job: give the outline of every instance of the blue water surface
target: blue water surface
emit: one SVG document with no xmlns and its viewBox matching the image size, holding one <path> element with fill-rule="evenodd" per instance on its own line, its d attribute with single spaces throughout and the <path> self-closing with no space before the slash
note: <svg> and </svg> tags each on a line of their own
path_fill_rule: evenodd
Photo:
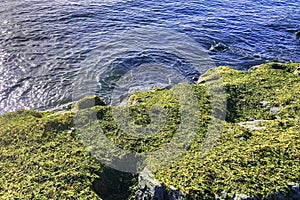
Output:
<svg viewBox="0 0 300 200">
<path fill-rule="evenodd" d="M 109 94 L 119 80 L 136 67 L 147 64 L 135 72 L 142 74 L 125 84 L 127 88 L 140 86 L 148 89 L 157 84 L 164 87 L 188 80 L 204 72 L 206 70 L 195 70 L 194 62 L 186 59 L 201 48 L 204 57 L 199 58 L 199 66 L 203 65 L 205 69 L 221 65 L 228 65 L 238 69 L 247 69 L 252 66 L 271 61 L 290 62 L 300 62 L 300 41 L 294 33 L 300 29 L 300 0 L 281 1 L 277 0 L 238 0 L 234 1 L 224 0 L 163 0 L 159 1 L 151 0 L 128 1 L 124 0 L 55 0 L 51 1 L 37 0 L 1 0 L 0 8 L 0 113 L 26 108 L 47 109 L 74 100 L 78 97 L 94 93 L 103 96 L 109 103 Z M 168 66 L 176 70 L 162 70 L 165 79 L 154 79 L 159 75 L 142 73 L 141 69 L 145 70 L 149 63 L 163 67 Z M 214 63 L 204 62 L 208 57 Z M 78 96 L 74 95 L 74 91 L 82 93 Z M 164 74 L 170 72 L 170 77 Z M 181 74 L 173 79 L 177 73 Z M 184 56 L 179 52 L 185 52 Z"/>
</svg>

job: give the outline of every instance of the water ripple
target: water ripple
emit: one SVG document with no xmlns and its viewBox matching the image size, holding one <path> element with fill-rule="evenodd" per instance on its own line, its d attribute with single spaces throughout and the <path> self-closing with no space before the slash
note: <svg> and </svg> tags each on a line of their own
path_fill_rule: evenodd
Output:
<svg viewBox="0 0 300 200">
<path fill-rule="evenodd" d="M 126 52 L 117 50 L 121 42 L 130 43 L 145 40 L 144 47 L 151 45 L 151 39 L 145 38 L 138 34 L 129 41 L 110 41 L 117 34 L 126 34 L 126 31 L 136 30 L 146 27 L 157 27 L 183 34 L 192 40 L 197 42 L 217 65 L 228 65 L 241 69 L 246 69 L 250 66 L 273 60 L 285 62 L 294 61 L 300 61 L 300 40 L 296 38 L 294 32 L 300 29 L 299 23 L 300 15 L 298 11 L 300 4 L 298 0 L 284 1 L 275 0 L 213 1 L 204 0 L 198 1 L 191 0 L 174 2 L 170 0 L 158 1 L 131 1 L 109 0 L 105 1 L 89 0 L 57 0 L 53 1 L 37 0 L 2 0 L 0 10 L 0 75 L 0 113 L 25 108 L 36 108 L 40 109 L 49 108 L 72 100 L 74 89 L 74 81 L 83 74 L 92 81 L 82 94 L 97 92 L 107 98 L 109 91 L 107 85 L 113 85 L 114 77 L 119 76 L 122 69 L 133 70 L 132 66 L 136 66 L 135 72 L 140 75 L 140 83 L 147 82 L 151 86 L 151 77 L 143 72 L 141 66 L 151 68 L 153 62 L 162 69 L 167 66 L 171 66 L 169 74 L 180 74 L 180 78 L 174 79 L 174 83 L 189 80 L 196 74 L 192 63 L 170 50 L 170 46 L 187 41 L 179 39 L 172 41 L 172 37 L 164 38 L 164 34 L 158 35 L 161 45 L 151 49 L 138 48 L 133 49 L 139 45 L 131 45 L 131 51 Z M 229 47 L 224 51 L 207 52 L 214 42 L 220 42 Z M 167 87 L 166 79 L 157 78 L 156 82 L 162 86 Z M 104 58 L 110 58 L 108 63 L 96 59 L 99 54 Z M 137 89 L 138 76 L 136 81 L 130 86 Z M 162 47 L 168 44 L 168 51 Z M 153 76 L 156 77 L 155 70 L 152 70 Z M 85 69 L 90 73 L 82 73 Z M 187 54 L 191 51 L 185 48 Z"/>
</svg>

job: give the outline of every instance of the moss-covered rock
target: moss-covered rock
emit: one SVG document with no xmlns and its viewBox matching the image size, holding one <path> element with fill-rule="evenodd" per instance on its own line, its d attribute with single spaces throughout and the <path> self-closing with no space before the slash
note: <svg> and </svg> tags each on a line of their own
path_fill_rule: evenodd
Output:
<svg viewBox="0 0 300 200">
<path fill-rule="evenodd" d="M 0 117 L 0 156 L 1 160 L 0 165 L 0 199 L 100 199 L 91 189 L 93 179 L 97 177 L 94 172 L 102 170 L 93 158 L 88 155 L 81 141 L 71 136 L 69 131 L 73 124 L 73 113 L 50 116 L 51 112 L 44 113 L 33 111 L 19 111 L 5 114 Z"/>
<path fill-rule="evenodd" d="M 75 103 L 74 108 L 76 110 L 84 109 L 89 108 L 96 106 L 105 106 L 105 103 L 99 96 L 95 95 L 91 95 L 93 96 L 88 96 L 81 99 Z"/>
<path fill-rule="evenodd" d="M 268 63 L 246 72 L 235 70 L 228 67 L 221 67 L 209 71 L 199 79 L 199 85 L 212 78 L 216 72 L 221 74 L 227 93 L 227 113 L 225 125 L 222 135 L 212 151 L 204 158 L 198 157 L 199 147 L 196 143 L 192 145 L 192 151 L 189 151 L 185 157 L 156 172 L 156 177 L 169 186 L 174 185 L 184 191 L 189 199 L 211 199 L 225 191 L 232 198 L 237 192 L 261 199 L 275 199 L 276 194 L 282 193 L 287 194 L 289 190 L 288 183 L 293 182 L 300 182 L 300 169 L 299 165 L 300 145 L 300 128 L 299 123 L 300 107 L 300 77 L 293 72 L 300 67 L 299 63 L 290 64 Z M 255 128 L 241 126 L 241 123 L 251 124 L 260 121 Z M 274 107 L 278 108 L 275 116 L 274 112 L 271 112 Z M 268 102 L 268 105 L 262 105 L 262 101 Z"/>
<path fill-rule="evenodd" d="M 197 127 L 186 126 L 183 133 L 196 132 L 190 143 L 186 143 L 183 137 L 178 137 L 178 149 L 171 153 L 181 152 L 179 159 L 169 160 L 161 169 L 153 166 L 155 177 L 168 188 L 174 186 L 184 192 L 187 199 L 212 199 L 226 193 L 228 198 L 240 193 L 259 199 L 272 199 L 278 194 L 287 195 L 290 190 L 289 183 L 300 183 L 300 128 L 299 124 L 300 114 L 300 88 L 299 63 L 287 64 L 269 63 L 246 71 L 240 71 L 225 67 L 220 67 L 210 70 L 199 78 L 198 84 L 188 86 L 197 98 L 197 108 L 201 115 L 189 115 L 190 119 L 196 119 Z M 79 101 L 71 111 L 59 113 L 49 112 L 21 111 L 5 114 L 0 117 L 0 176 L 0 196 L 9 199 L 17 198 L 26 199 L 99 199 L 93 189 L 100 195 L 105 194 L 103 199 L 124 199 L 127 195 L 107 195 L 109 191 L 120 194 L 124 193 L 133 176 L 105 169 L 96 159 L 103 154 L 103 147 L 108 144 L 99 137 L 100 131 L 115 146 L 138 155 L 145 155 L 152 152 L 158 152 L 156 157 L 165 158 L 164 152 L 158 151 L 172 141 L 180 128 L 185 113 L 181 106 L 189 98 L 179 101 L 173 90 L 156 89 L 148 92 L 138 92 L 131 96 L 127 105 L 114 107 L 106 106 L 100 97 L 93 96 Z M 207 84 L 214 84 L 221 76 L 222 86 L 213 88 L 217 90 L 225 89 L 227 102 L 226 119 L 213 114 L 225 111 L 222 105 L 213 110 L 212 94 Z M 202 143 L 207 137 L 208 128 L 212 130 L 210 134 L 219 132 L 221 127 L 216 124 L 222 124 L 221 134 L 212 135 L 210 139 L 215 143 L 205 156 L 201 156 L 203 149 Z M 113 158 L 114 163 L 123 162 L 129 157 L 121 156 Z M 129 122 L 121 119 L 130 116 Z M 148 131 L 155 134 L 142 135 Z M 108 173 L 114 174 L 110 180 Z M 132 191 L 136 191 L 136 186 L 132 186 Z M 185 123 L 192 123 L 188 119 Z M 112 157 L 105 157 L 109 161 Z M 125 111 L 126 115 L 121 115 Z"/>
</svg>

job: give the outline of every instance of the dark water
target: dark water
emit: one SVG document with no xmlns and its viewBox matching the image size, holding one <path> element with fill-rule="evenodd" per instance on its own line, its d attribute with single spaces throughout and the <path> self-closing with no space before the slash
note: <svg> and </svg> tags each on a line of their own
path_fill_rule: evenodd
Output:
<svg viewBox="0 0 300 200">
<path fill-rule="evenodd" d="M 104 97 L 107 102 L 111 102 L 112 90 L 121 99 L 125 94 L 140 90 L 150 89 L 155 85 L 166 87 L 181 82 L 191 82 L 193 77 L 199 75 L 209 68 L 219 65 L 229 65 L 239 69 L 246 69 L 251 66 L 270 61 L 276 60 L 284 62 L 300 61 L 300 40 L 296 38 L 295 31 L 300 29 L 300 0 L 285 1 L 273 0 L 243 0 L 238 1 L 216 0 L 182 0 L 176 1 L 168 0 L 156 1 L 152 0 L 128 1 L 114 0 L 110 1 L 92 0 L 81 1 L 71 0 L 38 1 L 28 0 L 1 0 L 0 7 L 0 113 L 23 108 L 45 109 L 74 100 L 82 96 L 96 93 Z M 211 49 L 212 45 L 220 42 L 222 48 Z"/>
</svg>

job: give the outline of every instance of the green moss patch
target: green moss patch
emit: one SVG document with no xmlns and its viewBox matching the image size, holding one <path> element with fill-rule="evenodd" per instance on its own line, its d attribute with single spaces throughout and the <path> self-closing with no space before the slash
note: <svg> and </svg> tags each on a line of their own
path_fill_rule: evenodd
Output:
<svg viewBox="0 0 300 200">
<path fill-rule="evenodd" d="M 0 166 L 0 196 L 4 199 L 100 199 L 91 189 L 92 182 L 96 176 L 94 172 L 100 170 L 100 168 L 93 158 L 88 155 L 82 143 L 78 140 L 73 138 L 69 131 L 73 123 L 73 118 L 72 114 L 64 114 L 47 117 L 50 113 L 43 113 L 32 111 L 20 111 L 13 113 L 7 113 L 0 117 L 0 155 L 1 159 Z"/>
<path fill-rule="evenodd" d="M 280 192 L 284 194 L 288 194 L 288 182 L 300 182 L 300 169 L 299 165 L 300 143 L 299 109 L 300 101 L 300 77 L 293 72 L 300 64 L 287 64 L 269 63 L 247 72 L 238 71 L 227 67 L 221 67 L 212 70 L 200 78 L 199 84 L 205 83 L 216 71 L 222 75 L 223 83 L 227 93 L 227 114 L 223 133 L 218 142 L 206 157 L 202 158 L 198 155 L 201 147 L 196 140 L 191 151 L 183 158 L 156 172 L 156 176 L 169 187 L 173 185 L 179 188 L 187 194 L 188 199 L 213 199 L 225 191 L 231 196 L 237 193 L 242 193 L 260 199 L 274 199 L 276 194 Z M 254 129 L 245 128 L 237 123 L 251 120 L 261 120 L 260 128 Z M 271 113 L 273 106 L 278 108 L 276 113 Z M 263 105 L 262 101 L 268 102 L 267 106 Z"/>
<path fill-rule="evenodd" d="M 288 182 L 300 182 L 300 129 L 299 125 L 300 113 L 300 76 L 298 75 L 299 63 L 288 64 L 268 63 L 245 72 L 232 69 L 228 67 L 218 67 L 201 76 L 197 85 L 189 85 L 195 96 L 197 104 L 195 115 L 189 115 L 189 120 L 183 121 L 188 124 L 182 133 L 196 132 L 191 143 L 181 142 L 185 134 L 178 138 L 178 150 L 184 150 L 180 158 L 166 163 L 167 165 L 154 171 L 156 177 L 168 187 L 175 186 L 184 192 L 188 199 L 211 199 L 225 191 L 231 196 L 237 193 L 241 193 L 260 199 L 271 199 L 279 192 L 288 194 Z M 0 176 L 0 196 L 9 199 L 19 198 L 24 199 L 95 199 L 99 198 L 93 190 L 107 199 L 125 199 L 130 193 L 129 186 L 135 178 L 130 174 L 123 174 L 113 170 L 101 167 L 95 158 L 105 157 L 103 147 L 108 148 L 120 148 L 133 153 L 143 155 L 160 150 L 172 141 L 180 128 L 186 113 L 181 106 L 192 99 L 178 99 L 172 90 L 155 88 L 151 91 L 134 93 L 125 106 L 107 107 L 99 97 L 93 97 L 79 101 L 72 111 L 63 113 L 27 111 L 21 111 L 0 115 Z M 214 85 L 219 78 L 221 74 L 222 85 L 209 89 L 208 84 Z M 203 143 L 206 139 L 211 148 L 203 155 Z M 224 87 L 227 102 L 219 101 Z M 109 195 L 110 191 L 115 194 L 127 194 L 125 195 Z M 227 110 L 221 106 L 224 102 L 227 106 Z M 222 117 L 222 112 L 226 112 L 226 119 Z M 196 128 L 191 125 L 195 118 Z M 108 142 L 112 142 L 115 146 L 109 146 Z M 70 131 L 72 127 L 76 127 L 75 131 Z M 108 140 L 102 140 L 101 134 Z M 111 159 L 111 155 L 107 155 L 107 160 Z M 117 155 L 121 161 L 123 155 Z M 132 187 L 133 192 L 137 187 Z"/>
</svg>

